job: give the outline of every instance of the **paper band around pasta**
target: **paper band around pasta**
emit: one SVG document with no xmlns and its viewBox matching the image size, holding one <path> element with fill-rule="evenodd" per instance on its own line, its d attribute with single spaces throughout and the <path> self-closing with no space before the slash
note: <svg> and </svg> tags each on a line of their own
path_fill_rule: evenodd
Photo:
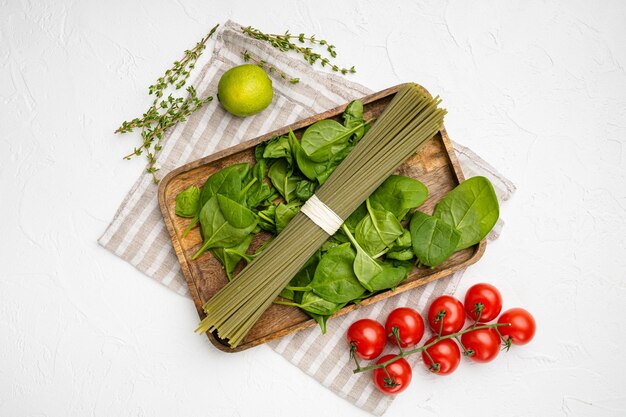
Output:
<svg viewBox="0 0 626 417">
<path fill-rule="evenodd" d="M 332 235 L 337 232 L 343 223 L 343 220 L 330 208 L 315 195 L 311 196 L 301 208 L 301 212 L 311 219 L 314 223 L 325 231 L 328 235 Z"/>
</svg>

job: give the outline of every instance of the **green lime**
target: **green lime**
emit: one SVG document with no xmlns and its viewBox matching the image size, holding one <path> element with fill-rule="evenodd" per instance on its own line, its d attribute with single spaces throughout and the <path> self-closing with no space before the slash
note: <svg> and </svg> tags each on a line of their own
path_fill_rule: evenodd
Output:
<svg viewBox="0 0 626 417">
<path fill-rule="evenodd" d="M 234 67 L 224 73 L 221 78 L 218 85 L 218 98 L 220 102 L 227 111 L 236 116 L 247 116 L 255 114 L 263 110 L 272 102 L 273 96 L 272 82 L 264 70 L 257 65 L 246 64 Z"/>
</svg>

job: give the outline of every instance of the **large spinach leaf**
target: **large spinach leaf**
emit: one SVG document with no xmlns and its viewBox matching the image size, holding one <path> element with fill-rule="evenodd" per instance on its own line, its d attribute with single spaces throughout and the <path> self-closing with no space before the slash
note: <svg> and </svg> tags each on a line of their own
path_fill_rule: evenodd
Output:
<svg viewBox="0 0 626 417">
<path fill-rule="evenodd" d="M 491 230 L 498 220 L 499 214 L 499 204 L 491 182 L 486 177 L 478 176 L 469 179 L 460 184 L 446 195 L 436 206 L 433 215 L 456 229 L 460 232 L 460 239 L 455 250 L 460 250 L 480 242 Z"/>
<path fill-rule="evenodd" d="M 199 215 L 204 241 L 200 249 L 193 255 L 192 259 L 196 259 L 204 252 L 209 249 L 219 247 L 231 247 L 237 245 L 251 233 L 258 223 L 258 216 L 253 212 L 237 202 L 219 194 L 212 197 L 203 207 Z"/>
<path fill-rule="evenodd" d="M 355 230 L 355 237 L 357 241 L 366 252 L 374 257 L 386 248 L 392 245 L 397 238 L 401 236 L 404 230 L 401 224 L 391 212 L 387 211 L 371 209 L 371 206 L 368 215 L 359 222 Z"/>
<path fill-rule="evenodd" d="M 290 202 L 296 198 L 296 189 L 301 178 L 293 175 L 293 170 L 285 159 L 278 159 L 269 169 L 268 175 L 274 186 L 283 197 L 288 204 Z"/>
<path fill-rule="evenodd" d="M 457 230 L 443 221 L 435 217 L 416 211 L 411 219 L 410 228 L 413 250 L 420 262 L 425 265 L 436 267 L 448 258 L 455 250 L 459 242 L 461 235 Z"/>
<path fill-rule="evenodd" d="M 200 192 L 199 205 L 200 209 L 197 214 L 183 232 L 182 237 L 184 238 L 193 227 L 198 223 L 201 210 L 212 197 L 218 194 L 226 196 L 236 201 L 242 202 L 242 184 L 247 178 L 250 167 L 249 163 L 241 163 L 230 166 L 219 171 L 210 176 L 205 182 Z"/>
<path fill-rule="evenodd" d="M 291 149 L 297 165 L 300 171 L 309 179 L 314 181 L 323 172 L 324 168 L 323 164 L 318 163 L 311 160 L 302 148 L 300 143 L 293 132 L 290 129 L 288 136 Z"/>
<path fill-rule="evenodd" d="M 222 212 L 224 217 L 229 224 L 239 229 L 243 229 L 254 226 L 258 223 L 258 218 L 256 214 L 241 204 L 229 198 L 222 195 L 217 195 L 217 199 L 220 211 Z"/>
<path fill-rule="evenodd" d="M 329 250 L 322 257 L 316 269 L 313 281 L 309 285 L 310 289 L 317 295 L 328 301 L 336 303 L 346 303 L 358 297 L 364 293 L 365 289 L 359 282 L 354 272 L 353 267 L 355 256 L 354 250 L 346 243 Z"/>
<path fill-rule="evenodd" d="M 241 163 L 230 166 L 219 171 L 209 177 L 202 188 L 200 198 L 200 204 L 203 205 L 212 197 L 217 194 L 220 194 L 236 201 L 239 201 L 243 184 L 247 178 L 250 167 L 249 163 Z"/>
<path fill-rule="evenodd" d="M 369 198 L 369 202 L 374 209 L 391 211 L 398 219 L 402 220 L 411 209 L 419 206 L 428 198 L 428 188 L 418 180 L 404 176 L 392 175 L 383 182 L 374 192 Z"/>
<path fill-rule="evenodd" d="M 320 315 L 330 316 L 343 307 L 347 303 L 335 303 L 324 299 L 313 292 L 309 291 L 303 294 L 302 300 L 299 306 L 301 308 L 308 312 L 315 314 Z"/>
<path fill-rule="evenodd" d="M 344 233 L 356 249 L 356 254 L 353 265 L 353 270 L 359 281 L 367 289 L 367 283 L 382 271 L 382 268 L 378 262 L 374 259 L 361 247 L 352 234 L 345 225 L 341 225 Z"/>
<path fill-rule="evenodd" d="M 289 137 L 291 148 L 299 170 L 309 179 L 314 181 L 316 180 L 320 185 L 324 183 L 336 168 L 352 149 L 354 147 L 347 143 L 333 155 L 328 155 L 329 159 L 317 162 L 311 159 L 306 153 L 297 139 L 294 134 L 290 130 Z"/>
<path fill-rule="evenodd" d="M 350 137 L 350 135 L 354 132 L 334 120 L 327 119 L 316 122 L 304 131 L 301 140 L 301 146 L 312 161 L 320 162 L 329 160 L 332 155 L 345 146 Z"/>
<path fill-rule="evenodd" d="M 399 262 L 395 264 L 387 261 L 381 264 L 382 271 L 367 282 L 367 290 L 374 292 L 397 287 L 401 283 L 406 279 L 412 268 L 412 264 L 409 262 Z"/>
<path fill-rule="evenodd" d="M 319 121 L 315 123 L 305 130 L 302 136 L 301 143 L 302 148 L 306 153 L 310 159 L 316 162 L 322 162 L 332 160 L 334 156 L 346 148 L 348 142 L 354 133 L 365 126 L 365 122 L 350 128 L 347 128 L 336 121 L 327 119 Z"/>
</svg>

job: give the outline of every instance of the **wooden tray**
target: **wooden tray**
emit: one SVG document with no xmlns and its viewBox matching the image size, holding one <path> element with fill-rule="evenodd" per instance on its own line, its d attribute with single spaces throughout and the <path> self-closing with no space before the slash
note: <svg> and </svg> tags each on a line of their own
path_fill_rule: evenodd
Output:
<svg viewBox="0 0 626 417">
<path fill-rule="evenodd" d="M 219 170 L 236 163 L 254 161 L 254 146 L 275 136 L 286 134 L 290 127 L 299 138 L 308 126 L 321 119 L 334 119 L 342 123 L 341 117 L 346 105 L 342 105 L 326 112 L 319 114 L 175 169 L 161 181 L 158 194 L 160 208 L 193 300 L 201 319 L 205 317 L 201 306 L 227 283 L 227 277 L 219 261 L 208 251 L 195 261 L 190 260 L 202 243 L 199 226 L 183 239 L 179 238 L 190 220 L 175 215 L 175 197 L 181 191 L 192 185 L 201 187 L 208 177 Z M 399 169 L 397 173 L 419 179 L 429 188 L 429 198 L 419 209 L 430 214 L 436 203 L 448 192 L 461 182 L 464 178 L 449 138 L 443 127 L 421 150 L 407 160 Z M 233 349 L 214 334 L 207 333 L 210 340 L 218 349 L 228 352 L 240 351 L 315 325 L 315 321 L 297 308 L 273 304 L 261 317 L 238 347 Z M 414 269 L 406 281 L 394 291 L 386 291 L 364 300 L 358 305 L 347 305 L 333 316 L 342 315 L 354 310 L 449 275 L 476 262 L 483 254 L 486 244 L 484 240 L 478 244 L 455 253 L 439 267 L 432 269 Z M 379 116 L 402 85 L 398 85 L 362 98 L 364 105 L 364 118 L 368 119 Z M 261 233 L 254 240 L 249 250 L 253 251 L 270 235 Z M 190 330 L 196 324 L 190 322 Z M 234 274 L 241 270 L 241 264 Z M 329 320 L 328 327 L 334 324 Z"/>
</svg>

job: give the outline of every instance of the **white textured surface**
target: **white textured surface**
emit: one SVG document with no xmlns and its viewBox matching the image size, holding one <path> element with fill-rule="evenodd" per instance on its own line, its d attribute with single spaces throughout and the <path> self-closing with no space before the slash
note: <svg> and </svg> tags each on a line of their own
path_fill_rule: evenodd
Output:
<svg viewBox="0 0 626 417">
<path fill-rule="evenodd" d="M 192 303 L 148 279 L 94 243 L 144 165 L 142 160 L 126 162 L 119 158 L 134 146 L 137 137 L 115 137 L 111 131 L 121 122 L 146 108 L 145 89 L 173 59 L 207 32 L 214 23 L 229 18 L 274 32 L 289 29 L 322 35 L 337 45 L 340 63 L 357 65 L 355 80 L 377 90 L 406 80 L 416 80 L 443 97 L 449 112 L 446 124 L 451 137 L 475 150 L 515 182 L 519 191 L 505 207 L 507 225 L 500 240 L 489 247 L 482 261 L 467 272 L 460 293 L 477 281 L 488 281 L 500 287 L 507 307 L 522 306 L 533 312 L 539 324 L 536 340 L 485 365 L 463 364 L 455 375 L 441 379 L 416 368 L 413 385 L 397 399 L 387 415 L 573 415 L 626 415 L 626 367 L 623 360 L 626 314 L 626 155 L 626 2 L 472 2 L 318 2 L 312 3 L 240 1 L 236 2 L 176 1 L 3 1 L 0 5 L 0 416 L 185 416 L 366 415 L 324 389 L 265 347 L 233 355 L 220 353 L 191 331 L 197 319 Z"/>
</svg>

